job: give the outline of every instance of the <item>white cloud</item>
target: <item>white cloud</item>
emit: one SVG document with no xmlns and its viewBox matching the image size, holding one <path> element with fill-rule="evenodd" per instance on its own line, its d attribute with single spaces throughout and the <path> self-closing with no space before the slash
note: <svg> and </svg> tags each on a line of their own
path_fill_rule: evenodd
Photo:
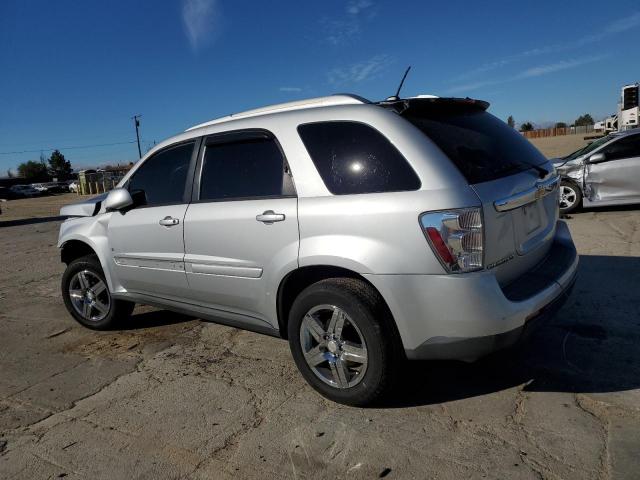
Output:
<svg viewBox="0 0 640 480">
<path fill-rule="evenodd" d="M 565 60 L 553 63 L 530 68 L 523 71 L 518 74 L 514 79 L 520 79 L 536 77 L 564 70 L 575 68 L 587 64 L 599 61 L 607 57 L 607 55 L 597 55 L 599 56 L 594 56 L 575 59 Z"/>
<path fill-rule="evenodd" d="M 635 14 L 622 18 L 607 25 L 604 30 L 607 34 L 613 34 L 623 32 L 640 26 L 640 12 L 636 12 Z"/>
<path fill-rule="evenodd" d="M 196 51 L 201 47 L 211 43 L 219 32 L 220 20 L 220 9 L 217 0 L 182 0 L 182 18 L 188 40 L 193 50 Z"/>
<path fill-rule="evenodd" d="M 298 87 L 288 87 L 284 86 L 279 88 L 279 91 L 284 92 L 301 92 L 302 90 L 302 88 Z"/>
<path fill-rule="evenodd" d="M 523 51 L 503 58 L 498 60 L 486 63 L 455 78 L 454 80 L 458 81 L 471 78 L 479 75 L 531 57 L 557 53 L 572 50 L 595 43 L 610 36 L 624 32 L 634 28 L 640 27 L 640 11 L 636 13 L 609 23 L 600 31 L 572 40 L 560 43 L 547 45 L 540 47 Z"/>
<path fill-rule="evenodd" d="M 321 23 L 325 31 L 325 41 L 331 44 L 336 45 L 344 44 L 361 33 L 363 20 L 363 15 L 365 21 L 375 17 L 374 2 L 370 0 L 354 0 L 347 3 L 345 13 L 342 17 L 333 19 L 327 18 L 322 19 Z"/>
<path fill-rule="evenodd" d="M 340 45 L 345 43 L 359 34 L 361 30 L 359 21 L 356 19 L 350 19 L 338 20 L 330 20 L 326 19 L 322 20 L 322 24 L 325 31 L 325 41 L 333 45 Z"/>
<path fill-rule="evenodd" d="M 446 91 L 452 94 L 473 91 L 484 87 L 507 83 L 524 79 L 537 77 L 565 70 L 579 67 L 588 64 L 600 61 L 608 57 L 610 55 L 596 55 L 594 56 L 564 60 L 552 63 L 535 66 L 522 71 L 515 75 L 506 78 L 482 81 L 468 83 L 464 84 L 456 85 Z"/>
<path fill-rule="evenodd" d="M 509 81 L 510 80 L 488 80 L 486 81 L 481 81 L 462 84 L 456 85 L 446 90 L 446 93 L 452 94 L 456 94 L 476 90 L 487 86 L 491 86 Z"/>
<path fill-rule="evenodd" d="M 333 85 L 340 85 L 357 83 L 368 80 L 375 77 L 393 63 L 393 58 L 388 55 L 377 55 L 369 59 L 344 67 L 335 68 L 329 71 L 327 75 L 329 83 Z"/>
<path fill-rule="evenodd" d="M 347 11 L 349 14 L 356 15 L 360 14 L 363 11 L 367 9 L 372 6 L 373 6 L 373 2 L 368 0 L 357 0 L 355 1 L 350 1 L 347 5 Z"/>
</svg>

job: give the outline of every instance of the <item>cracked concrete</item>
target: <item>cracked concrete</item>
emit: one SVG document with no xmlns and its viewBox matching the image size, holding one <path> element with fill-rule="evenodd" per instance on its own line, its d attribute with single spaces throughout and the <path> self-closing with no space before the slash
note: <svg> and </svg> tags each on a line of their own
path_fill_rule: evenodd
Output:
<svg viewBox="0 0 640 480">
<path fill-rule="evenodd" d="M 3 226 L 3 222 L 36 215 L 53 217 L 64 196 L 11 202 L 0 220 L 0 412 L 0 478 L 130 478 L 253 479 L 276 478 L 499 478 L 532 479 L 637 478 L 640 473 L 640 242 L 640 212 L 629 208 L 576 213 L 568 221 L 582 257 L 579 279 L 571 299 L 555 319 L 526 344 L 470 365 L 449 362 L 413 363 L 403 375 L 403 386 L 388 405 L 373 409 L 356 409 L 334 404 L 318 396 L 298 375 L 285 341 L 139 306 L 126 330 L 94 333 L 75 324 L 63 307 L 58 291 L 62 268 L 55 245 L 59 219 L 24 221 Z"/>
</svg>

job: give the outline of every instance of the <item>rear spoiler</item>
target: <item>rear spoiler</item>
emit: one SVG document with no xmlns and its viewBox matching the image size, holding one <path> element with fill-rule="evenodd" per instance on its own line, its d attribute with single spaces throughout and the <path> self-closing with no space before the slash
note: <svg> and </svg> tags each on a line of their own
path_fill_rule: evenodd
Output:
<svg viewBox="0 0 640 480">
<path fill-rule="evenodd" d="M 434 97 L 432 98 L 416 98 L 392 100 L 387 100 L 375 103 L 380 106 L 392 110 L 401 115 L 421 114 L 421 112 L 438 112 L 445 113 L 468 110 L 469 111 L 486 111 L 491 104 L 487 101 L 469 98 L 445 97 Z"/>
</svg>

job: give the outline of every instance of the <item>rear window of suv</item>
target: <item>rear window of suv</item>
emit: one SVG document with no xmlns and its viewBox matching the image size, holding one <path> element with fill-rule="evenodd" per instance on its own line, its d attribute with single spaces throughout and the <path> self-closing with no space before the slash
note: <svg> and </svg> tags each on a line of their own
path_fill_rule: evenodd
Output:
<svg viewBox="0 0 640 480">
<path fill-rule="evenodd" d="M 331 121 L 299 125 L 298 131 L 326 187 L 332 194 L 339 195 L 416 190 L 420 188 L 421 183 L 415 172 L 396 148 L 380 132 L 369 126 L 358 122 L 344 121 Z"/>
<path fill-rule="evenodd" d="M 445 107 L 409 108 L 401 115 L 422 131 L 445 153 L 461 172 L 470 184 L 486 182 L 517 173 L 545 163 L 546 159 L 530 142 L 514 129 L 494 116 L 479 108 L 464 106 L 449 105 Z"/>
</svg>

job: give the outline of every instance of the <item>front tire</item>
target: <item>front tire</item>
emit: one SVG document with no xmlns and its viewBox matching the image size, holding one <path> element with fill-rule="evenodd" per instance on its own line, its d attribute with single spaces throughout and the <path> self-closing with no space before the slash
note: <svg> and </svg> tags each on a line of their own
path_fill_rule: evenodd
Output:
<svg viewBox="0 0 640 480">
<path fill-rule="evenodd" d="M 322 395 L 336 402 L 356 406 L 363 406 L 379 401 L 390 390 L 394 371 L 401 358 L 399 340 L 387 309 L 379 294 L 368 284 L 361 280 L 348 278 L 334 278 L 320 281 L 306 288 L 294 301 L 289 315 L 288 332 L 290 346 L 296 365 L 307 382 Z"/>
<path fill-rule="evenodd" d="M 61 285 L 63 298 L 66 308 L 76 321 L 88 328 L 96 330 L 108 330 L 113 328 L 121 321 L 129 317 L 135 306 L 135 303 L 113 299 L 109 290 L 107 282 L 97 255 L 88 255 L 77 259 L 69 263 L 63 275 Z"/>
<path fill-rule="evenodd" d="M 581 207 L 582 203 L 582 193 L 579 187 L 574 182 L 567 180 L 562 180 L 560 186 L 560 212 L 563 214 L 571 213 Z"/>
</svg>

